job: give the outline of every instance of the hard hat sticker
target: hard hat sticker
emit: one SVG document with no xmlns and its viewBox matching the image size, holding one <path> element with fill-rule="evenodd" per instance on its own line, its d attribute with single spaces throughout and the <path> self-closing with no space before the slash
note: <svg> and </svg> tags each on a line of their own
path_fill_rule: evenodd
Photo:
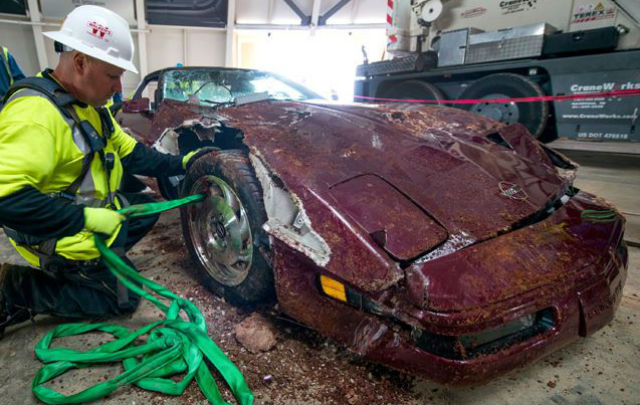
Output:
<svg viewBox="0 0 640 405">
<path fill-rule="evenodd" d="M 108 40 L 105 36 L 111 36 L 112 34 L 108 27 L 100 24 L 95 21 L 91 21 L 86 24 L 90 27 L 89 33 L 92 35 L 97 38 L 99 38 L 108 42 Z"/>
</svg>

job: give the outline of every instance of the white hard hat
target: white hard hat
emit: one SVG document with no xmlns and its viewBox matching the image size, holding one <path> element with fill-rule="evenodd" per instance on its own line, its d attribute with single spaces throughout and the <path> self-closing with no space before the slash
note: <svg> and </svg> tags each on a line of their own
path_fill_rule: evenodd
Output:
<svg viewBox="0 0 640 405">
<path fill-rule="evenodd" d="M 62 25 L 60 31 L 45 32 L 44 35 L 77 51 L 129 71 L 139 73 L 133 63 L 134 51 L 134 44 L 127 21 L 113 11 L 102 7 L 90 5 L 84 5 L 76 8 L 68 14 Z"/>
</svg>

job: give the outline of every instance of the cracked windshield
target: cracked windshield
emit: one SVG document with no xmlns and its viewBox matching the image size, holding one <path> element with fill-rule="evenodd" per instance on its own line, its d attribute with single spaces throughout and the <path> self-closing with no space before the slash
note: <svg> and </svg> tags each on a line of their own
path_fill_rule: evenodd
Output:
<svg viewBox="0 0 640 405">
<path fill-rule="evenodd" d="M 321 97 L 305 88 L 273 74 L 264 72 L 246 71 L 235 71 L 204 69 L 187 69 L 169 72 L 164 76 L 163 92 L 164 98 L 179 101 L 209 106 L 214 105 L 233 103 L 240 97 L 255 97 L 259 99 L 284 100 L 298 100 L 316 99 Z"/>
</svg>

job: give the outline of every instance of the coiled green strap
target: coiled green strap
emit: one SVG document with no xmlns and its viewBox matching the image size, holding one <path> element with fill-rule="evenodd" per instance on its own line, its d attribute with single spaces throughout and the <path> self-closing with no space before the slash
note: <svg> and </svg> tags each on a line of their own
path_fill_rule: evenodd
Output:
<svg viewBox="0 0 640 405">
<path fill-rule="evenodd" d="M 105 323 L 71 323 L 58 326 L 42 338 L 35 347 L 36 356 L 45 364 L 34 377 L 32 388 L 34 395 L 40 400 L 48 404 L 78 403 L 94 401 L 104 397 L 123 385 L 134 384 L 144 389 L 172 395 L 181 395 L 194 377 L 203 393 L 211 404 L 225 404 L 214 379 L 204 360 L 205 357 L 214 365 L 225 380 L 239 404 L 248 405 L 253 404 L 253 396 L 241 373 L 216 344 L 208 337 L 204 315 L 189 301 L 181 298 L 161 285 L 141 276 L 105 245 L 104 240 L 96 235 L 95 243 L 102 255 L 102 260 L 113 274 L 128 288 L 154 304 L 166 314 L 166 318 L 133 331 L 122 326 Z M 78 393 L 66 396 L 43 384 L 73 368 L 85 368 L 98 363 L 107 363 L 122 361 L 124 372 L 116 377 L 88 388 Z M 56 338 L 72 336 L 95 331 L 101 331 L 113 335 L 115 339 L 85 352 L 64 348 L 50 348 L 52 341 Z M 204 195 L 194 195 L 178 200 L 130 206 L 119 211 L 130 218 L 154 214 L 204 200 Z M 135 345 L 136 339 L 148 335 L 145 344 Z M 175 381 L 169 377 L 178 374 L 184 374 L 182 381 Z M 169 305 L 142 288 L 171 301 Z M 188 321 L 183 320 L 179 315 L 182 311 L 187 315 Z"/>
</svg>

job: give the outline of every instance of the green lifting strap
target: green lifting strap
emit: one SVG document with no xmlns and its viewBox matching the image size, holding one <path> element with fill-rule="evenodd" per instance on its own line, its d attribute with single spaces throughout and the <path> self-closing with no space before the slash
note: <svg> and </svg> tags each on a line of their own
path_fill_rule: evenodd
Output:
<svg viewBox="0 0 640 405">
<path fill-rule="evenodd" d="M 609 223 L 613 222 L 617 220 L 617 214 L 615 210 L 611 209 L 596 210 L 588 209 L 584 209 L 581 214 L 581 219 L 591 222 L 602 223 Z"/>
<path fill-rule="evenodd" d="M 95 242 L 107 267 L 125 286 L 154 304 L 165 313 L 166 319 L 157 321 L 132 332 L 122 326 L 105 323 L 73 323 L 57 326 L 40 340 L 35 347 L 36 356 L 45 364 L 35 375 L 32 385 L 33 394 L 40 400 L 48 404 L 82 403 L 101 399 L 125 384 L 134 384 L 140 388 L 172 395 L 181 395 L 194 377 L 204 395 L 211 404 L 226 404 L 204 359 L 208 359 L 217 369 L 226 382 L 238 403 L 242 405 L 251 405 L 254 398 L 240 371 L 208 336 L 204 316 L 193 303 L 178 296 L 161 285 L 143 277 L 106 246 L 102 238 L 95 235 Z M 122 361 L 124 372 L 118 376 L 71 395 L 66 396 L 46 386 L 46 382 L 74 368 L 86 368 L 93 364 L 107 363 Z M 101 331 L 113 335 L 116 339 L 84 352 L 65 348 L 50 348 L 52 341 L 56 338 L 72 336 L 94 331 Z M 131 206 L 118 211 L 130 218 L 154 214 L 203 200 L 206 196 L 198 194 L 177 200 Z M 171 301 L 169 306 L 157 297 L 146 291 L 144 287 L 159 296 Z M 136 339 L 148 335 L 145 344 L 136 345 Z M 184 374 L 182 381 L 176 381 L 170 377 L 178 374 Z M 183 310 L 190 321 L 184 320 L 178 315 Z"/>
</svg>

